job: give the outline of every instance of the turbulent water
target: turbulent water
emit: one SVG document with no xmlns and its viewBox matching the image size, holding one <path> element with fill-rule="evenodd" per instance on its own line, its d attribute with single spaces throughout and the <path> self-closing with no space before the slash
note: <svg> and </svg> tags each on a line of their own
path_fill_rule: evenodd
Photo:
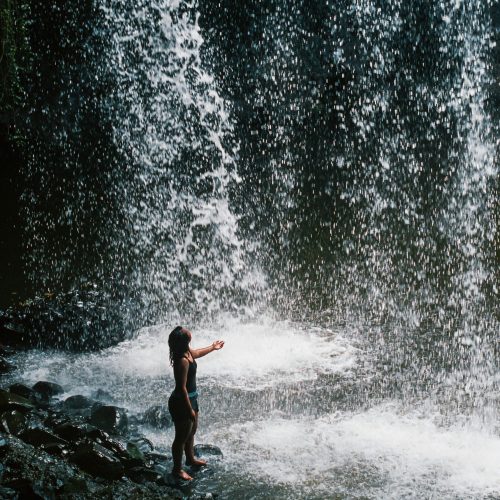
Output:
<svg viewBox="0 0 500 500">
<path fill-rule="evenodd" d="M 192 493 L 212 488 L 223 498 L 498 498 L 500 494 L 499 374 L 495 230 L 496 147 L 498 134 L 488 106 L 494 41 L 489 2 L 459 1 L 381 4 L 375 1 L 325 3 L 314 8 L 300 2 L 269 2 L 230 16 L 231 7 L 186 2 L 101 0 L 92 38 L 101 48 L 90 67 L 106 84 L 98 103 L 115 155 L 104 172 L 110 204 L 98 232 L 107 254 L 85 273 L 103 277 L 139 302 L 130 313 L 158 325 L 138 330 L 132 339 L 94 355 L 36 351 L 18 356 L 16 377 L 32 382 L 46 378 L 60 383 L 72 393 L 90 395 L 102 388 L 134 415 L 165 401 L 173 383 L 168 361 L 167 334 L 178 321 L 193 330 L 195 348 L 223 337 L 227 346 L 199 361 L 201 423 L 198 440 L 219 445 L 226 455 L 196 481 Z M 34 215 L 28 232 L 39 235 L 33 262 L 54 251 L 41 234 L 46 220 Z M 168 450 L 173 433 L 142 429 L 160 449 Z M 64 249 L 54 270 L 67 269 L 75 256 Z M 70 209 L 52 224 L 75 224 Z"/>
</svg>

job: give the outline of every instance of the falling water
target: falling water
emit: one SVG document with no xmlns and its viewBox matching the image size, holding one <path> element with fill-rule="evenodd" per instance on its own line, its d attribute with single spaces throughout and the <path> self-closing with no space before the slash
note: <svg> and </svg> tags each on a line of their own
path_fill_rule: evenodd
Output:
<svg viewBox="0 0 500 500">
<path fill-rule="evenodd" d="M 191 326 L 197 346 L 223 336 L 226 348 L 200 361 L 201 440 L 214 441 L 224 449 L 226 460 L 214 466 L 214 479 L 223 498 L 328 498 L 494 498 L 500 494 L 498 414 L 498 336 L 495 234 L 498 132 L 489 102 L 494 41 L 489 1 L 396 2 L 344 1 L 312 6 L 299 1 L 240 6 L 182 1 L 99 0 L 85 59 L 88 77 L 99 89 L 92 101 L 98 109 L 106 154 L 98 151 L 94 176 L 66 162 L 71 187 L 61 188 L 64 210 L 37 212 L 43 197 L 35 185 L 26 196 L 28 222 L 34 275 L 83 273 L 71 265 L 84 255 L 85 273 L 138 302 L 128 314 L 153 323 L 113 348 L 92 354 L 32 352 L 19 356 L 17 376 L 31 382 L 47 377 L 65 385 L 70 394 L 106 389 L 134 415 L 162 401 L 172 383 L 165 339 L 174 321 Z M 99 245 L 97 259 L 87 259 L 83 242 L 71 249 L 63 243 L 91 229 Z M 168 450 L 173 433 L 142 429 L 160 449 Z M 51 166 L 35 164 L 31 175 L 50 188 Z M 48 236 L 54 228 L 68 228 L 58 248 Z M 209 487 L 201 479 L 194 492 Z M 57 140 L 68 138 L 58 129 Z"/>
</svg>

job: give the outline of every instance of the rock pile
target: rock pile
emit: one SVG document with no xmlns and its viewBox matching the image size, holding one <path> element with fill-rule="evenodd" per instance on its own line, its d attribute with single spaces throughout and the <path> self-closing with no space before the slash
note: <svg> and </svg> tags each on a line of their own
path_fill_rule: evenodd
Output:
<svg viewBox="0 0 500 500">
<path fill-rule="evenodd" d="M 172 466 L 171 457 L 155 451 L 153 444 L 138 432 L 138 425 L 142 423 L 164 429 L 172 425 L 165 407 L 157 406 L 149 409 L 141 416 L 128 416 L 125 409 L 78 395 L 61 400 L 56 398 L 65 391 L 60 385 L 41 380 L 31 387 L 16 382 L 0 392 L 0 498 L 161 498 L 165 499 L 186 497 L 185 485 L 175 481 L 169 473 Z M 196 449 L 200 455 L 222 455 L 218 448 L 202 445 Z M 213 494 L 193 496 L 195 498 L 214 498 Z"/>
</svg>

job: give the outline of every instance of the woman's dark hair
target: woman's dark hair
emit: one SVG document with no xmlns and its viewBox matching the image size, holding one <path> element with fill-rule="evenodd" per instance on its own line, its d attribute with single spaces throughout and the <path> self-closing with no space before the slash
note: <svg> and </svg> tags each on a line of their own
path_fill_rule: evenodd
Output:
<svg viewBox="0 0 500 500">
<path fill-rule="evenodd" d="M 189 345 L 190 339 L 187 333 L 184 331 L 182 326 L 178 326 L 170 333 L 168 341 L 170 352 L 169 351 L 170 364 L 173 365 L 175 359 L 179 359 L 183 357 L 186 352 L 189 351 Z"/>
</svg>

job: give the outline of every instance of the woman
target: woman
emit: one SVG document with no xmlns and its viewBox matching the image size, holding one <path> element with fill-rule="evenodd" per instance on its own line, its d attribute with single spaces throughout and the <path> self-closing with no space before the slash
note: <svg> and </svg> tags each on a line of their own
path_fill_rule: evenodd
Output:
<svg viewBox="0 0 500 500">
<path fill-rule="evenodd" d="M 197 366 L 195 359 L 204 356 L 212 351 L 221 349 L 224 345 L 224 341 L 218 340 L 213 342 L 210 346 L 199 349 L 193 349 L 189 347 L 192 337 L 192 332 L 178 325 L 169 335 L 170 361 L 174 371 L 175 388 L 170 397 L 168 405 L 171 416 L 175 426 L 175 436 L 172 446 L 173 467 L 172 472 L 174 476 L 184 480 L 192 480 L 191 476 L 182 469 L 182 455 L 184 450 L 186 457 L 186 465 L 203 466 L 207 463 L 194 457 L 194 437 L 198 424 L 198 412 L 199 412 L 196 387 L 196 374 Z"/>
</svg>

